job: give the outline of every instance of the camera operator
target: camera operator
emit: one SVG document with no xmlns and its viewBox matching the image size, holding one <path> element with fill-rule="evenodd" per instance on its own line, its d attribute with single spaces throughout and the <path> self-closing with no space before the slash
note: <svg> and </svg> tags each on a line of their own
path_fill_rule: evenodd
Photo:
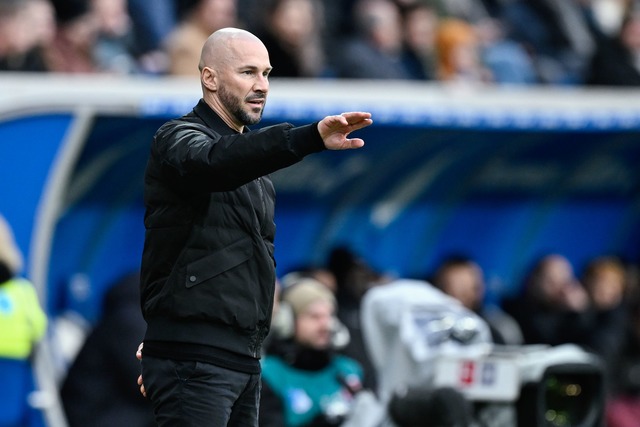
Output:
<svg viewBox="0 0 640 427">
<path fill-rule="evenodd" d="M 274 336 L 262 360 L 262 371 L 263 381 L 259 420 L 261 427 L 319 427 L 340 425 L 348 415 L 354 396 L 362 387 L 362 369 L 359 363 L 352 359 L 334 352 L 337 337 L 345 332 L 337 332 L 336 303 L 333 293 L 325 286 L 314 279 L 306 278 L 289 286 L 282 291 L 282 300 L 272 329 Z"/>
</svg>

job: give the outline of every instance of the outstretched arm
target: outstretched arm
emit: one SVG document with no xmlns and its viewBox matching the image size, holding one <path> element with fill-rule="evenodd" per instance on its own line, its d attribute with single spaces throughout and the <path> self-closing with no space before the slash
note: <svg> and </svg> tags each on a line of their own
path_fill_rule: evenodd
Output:
<svg viewBox="0 0 640 427">
<path fill-rule="evenodd" d="M 366 112 L 349 112 L 339 115 L 327 116 L 318 123 L 318 130 L 324 142 L 326 148 L 330 150 L 339 150 L 360 148 L 364 145 L 364 141 L 359 138 L 348 138 L 349 134 L 354 131 L 361 129 L 372 124 L 371 114 Z"/>
</svg>

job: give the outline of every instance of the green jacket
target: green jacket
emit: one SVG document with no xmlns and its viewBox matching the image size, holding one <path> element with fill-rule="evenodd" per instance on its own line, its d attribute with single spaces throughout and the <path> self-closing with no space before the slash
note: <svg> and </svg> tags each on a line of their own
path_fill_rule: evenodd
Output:
<svg viewBox="0 0 640 427">
<path fill-rule="evenodd" d="M 362 369 L 357 361 L 341 355 L 335 355 L 332 359 L 331 363 L 321 370 L 313 371 L 298 369 L 288 364 L 280 356 L 270 355 L 262 359 L 262 379 L 279 398 L 284 414 L 285 427 L 301 427 L 309 424 L 317 417 L 323 415 L 328 418 L 344 416 L 349 410 L 353 399 L 353 395 L 346 385 L 354 380 L 360 384 L 362 380 Z M 265 407 L 260 410 L 272 410 Z"/>
<path fill-rule="evenodd" d="M 34 286 L 27 280 L 20 278 L 15 278 L 0 284 L 0 357 L 5 358 L 23 360 L 28 358 L 32 351 L 34 344 L 44 336 L 47 325 L 47 318 L 39 302 Z"/>
</svg>

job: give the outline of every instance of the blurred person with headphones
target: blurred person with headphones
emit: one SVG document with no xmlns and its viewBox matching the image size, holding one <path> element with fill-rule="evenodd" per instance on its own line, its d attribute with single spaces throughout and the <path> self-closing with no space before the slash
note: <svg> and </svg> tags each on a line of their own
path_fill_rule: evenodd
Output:
<svg viewBox="0 0 640 427">
<path fill-rule="evenodd" d="M 2 383 L 0 390 L 0 427 L 15 427 L 27 425 L 31 412 L 27 399 L 34 387 L 31 368 L 31 356 L 37 342 L 42 339 L 46 331 L 47 319 L 38 299 L 36 291 L 31 282 L 19 276 L 23 261 L 22 255 L 14 239 L 12 231 L 7 221 L 0 214 L 0 376 Z"/>
<path fill-rule="evenodd" d="M 362 368 L 357 361 L 335 352 L 349 341 L 348 331 L 338 320 L 335 314 L 337 305 L 333 293 L 323 284 L 313 278 L 302 278 L 283 289 L 280 303 L 272 324 L 272 338 L 262 361 L 263 384 L 259 418 L 261 427 L 306 427 L 339 426 L 347 418 L 356 393 L 362 389 Z"/>
</svg>

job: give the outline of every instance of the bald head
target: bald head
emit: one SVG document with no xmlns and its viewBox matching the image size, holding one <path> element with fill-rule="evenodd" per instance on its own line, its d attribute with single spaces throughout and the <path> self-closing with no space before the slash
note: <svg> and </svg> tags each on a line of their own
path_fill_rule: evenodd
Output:
<svg viewBox="0 0 640 427">
<path fill-rule="evenodd" d="M 216 31 L 210 35 L 203 46 L 199 64 L 199 68 L 202 72 L 203 67 L 210 67 L 215 69 L 225 65 L 234 60 L 237 60 L 244 53 L 239 50 L 241 44 L 256 44 L 262 46 L 266 51 L 266 48 L 260 39 L 248 31 L 236 28 L 228 27 Z"/>
</svg>

